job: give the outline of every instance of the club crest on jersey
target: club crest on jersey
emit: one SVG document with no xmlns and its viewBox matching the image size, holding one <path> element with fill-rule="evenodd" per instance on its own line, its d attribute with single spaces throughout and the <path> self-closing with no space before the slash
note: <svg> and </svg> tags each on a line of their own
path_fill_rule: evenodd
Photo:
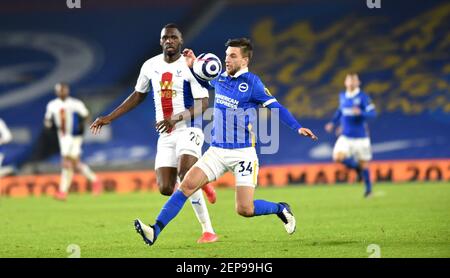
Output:
<svg viewBox="0 0 450 278">
<path fill-rule="evenodd" d="M 359 106 L 361 102 L 361 99 L 360 98 L 357 98 L 353 99 L 353 105 L 355 106 Z"/>
<path fill-rule="evenodd" d="M 245 83 L 240 83 L 238 87 L 239 91 L 241 92 L 245 92 L 247 91 L 249 87 L 247 83 L 243 82 Z"/>
</svg>

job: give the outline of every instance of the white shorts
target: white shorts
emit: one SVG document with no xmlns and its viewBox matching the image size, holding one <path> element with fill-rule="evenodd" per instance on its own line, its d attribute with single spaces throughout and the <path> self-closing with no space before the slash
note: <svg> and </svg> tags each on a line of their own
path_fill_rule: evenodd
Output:
<svg viewBox="0 0 450 278">
<path fill-rule="evenodd" d="M 259 170 L 259 163 L 255 148 L 252 147 L 235 149 L 227 149 L 215 147 L 210 147 L 194 166 L 199 167 L 207 176 L 210 182 L 215 180 L 222 176 L 225 172 L 230 171 L 234 174 L 236 182 L 236 186 L 246 186 L 257 187 L 257 178 Z"/>
<path fill-rule="evenodd" d="M 81 153 L 81 148 L 83 139 L 82 136 L 76 136 L 67 135 L 63 136 L 58 136 L 60 149 L 61 156 L 66 157 L 75 158 L 75 159 L 80 157 Z"/>
<path fill-rule="evenodd" d="M 358 161 L 370 161 L 372 158 L 371 145 L 369 137 L 361 138 L 350 138 L 342 135 L 338 137 L 333 150 L 333 154 L 334 158 L 338 153 L 344 153 L 348 157 L 352 156 Z"/>
<path fill-rule="evenodd" d="M 161 134 L 158 140 L 157 147 L 157 152 L 155 160 L 155 169 L 162 167 L 168 167 L 177 168 L 180 156 L 186 154 L 191 155 L 200 159 L 202 152 L 202 147 L 204 140 L 204 135 L 201 129 L 193 127 L 189 127 L 185 128 L 176 129 L 169 134 L 165 133 Z"/>
</svg>

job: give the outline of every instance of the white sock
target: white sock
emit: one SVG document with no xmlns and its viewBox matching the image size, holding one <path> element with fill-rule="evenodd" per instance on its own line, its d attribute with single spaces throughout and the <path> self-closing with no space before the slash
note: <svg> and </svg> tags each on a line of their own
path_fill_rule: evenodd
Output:
<svg viewBox="0 0 450 278">
<path fill-rule="evenodd" d="M 81 163 L 80 164 L 79 168 L 83 176 L 84 176 L 91 182 L 97 181 L 95 180 L 97 179 L 96 175 L 90 168 L 87 164 Z"/>
<path fill-rule="evenodd" d="M 206 204 L 201 188 L 191 195 L 189 199 L 196 215 L 202 227 L 202 232 L 205 233 L 205 232 L 214 233 Z"/>
<path fill-rule="evenodd" d="M 59 190 L 62 192 L 67 193 L 70 187 L 72 181 L 73 175 L 73 169 L 63 168 L 61 174 L 61 178 Z"/>
</svg>

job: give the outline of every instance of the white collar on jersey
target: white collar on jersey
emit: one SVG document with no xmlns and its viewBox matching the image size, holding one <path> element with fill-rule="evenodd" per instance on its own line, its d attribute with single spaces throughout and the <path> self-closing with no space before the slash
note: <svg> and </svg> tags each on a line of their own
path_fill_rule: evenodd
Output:
<svg viewBox="0 0 450 278">
<path fill-rule="evenodd" d="M 345 92 L 345 96 L 348 98 L 352 98 L 358 94 L 360 93 L 360 89 L 359 87 L 354 90 L 352 91 L 347 91 Z"/>
<path fill-rule="evenodd" d="M 234 78 L 238 78 L 241 75 L 247 72 L 248 72 L 248 67 L 244 67 L 246 68 L 243 68 L 238 71 L 232 76 L 230 77 Z M 227 74 L 225 70 L 226 77 L 227 76 L 229 75 Z"/>
</svg>

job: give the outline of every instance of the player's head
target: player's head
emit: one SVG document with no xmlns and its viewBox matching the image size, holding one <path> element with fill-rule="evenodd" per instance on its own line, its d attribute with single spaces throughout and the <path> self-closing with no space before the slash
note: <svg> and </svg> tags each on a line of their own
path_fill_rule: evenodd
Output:
<svg viewBox="0 0 450 278">
<path fill-rule="evenodd" d="M 69 96 L 70 92 L 70 89 L 68 84 L 63 82 L 58 82 L 54 87 L 55 93 L 57 97 L 64 100 L 65 99 Z"/>
<path fill-rule="evenodd" d="M 179 28 L 176 24 L 172 23 L 170 23 L 165 25 L 161 31 L 160 44 L 162 48 L 164 55 L 169 56 L 173 56 L 181 53 L 181 49 L 183 42 L 182 34 Z"/>
<path fill-rule="evenodd" d="M 345 79 L 344 83 L 347 90 L 348 91 L 352 91 L 359 87 L 361 83 L 359 79 L 359 77 L 357 73 L 348 73 L 345 78 Z"/>
<path fill-rule="evenodd" d="M 243 68 L 247 67 L 252 57 L 253 51 L 253 47 L 251 41 L 247 38 L 239 38 L 235 39 L 230 39 L 226 42 L 225 46 L 227 47 L 226 52 L 226 56 L 225 61 L 227 74 L 234 75 L 238 71 Z"/>
</svg>

